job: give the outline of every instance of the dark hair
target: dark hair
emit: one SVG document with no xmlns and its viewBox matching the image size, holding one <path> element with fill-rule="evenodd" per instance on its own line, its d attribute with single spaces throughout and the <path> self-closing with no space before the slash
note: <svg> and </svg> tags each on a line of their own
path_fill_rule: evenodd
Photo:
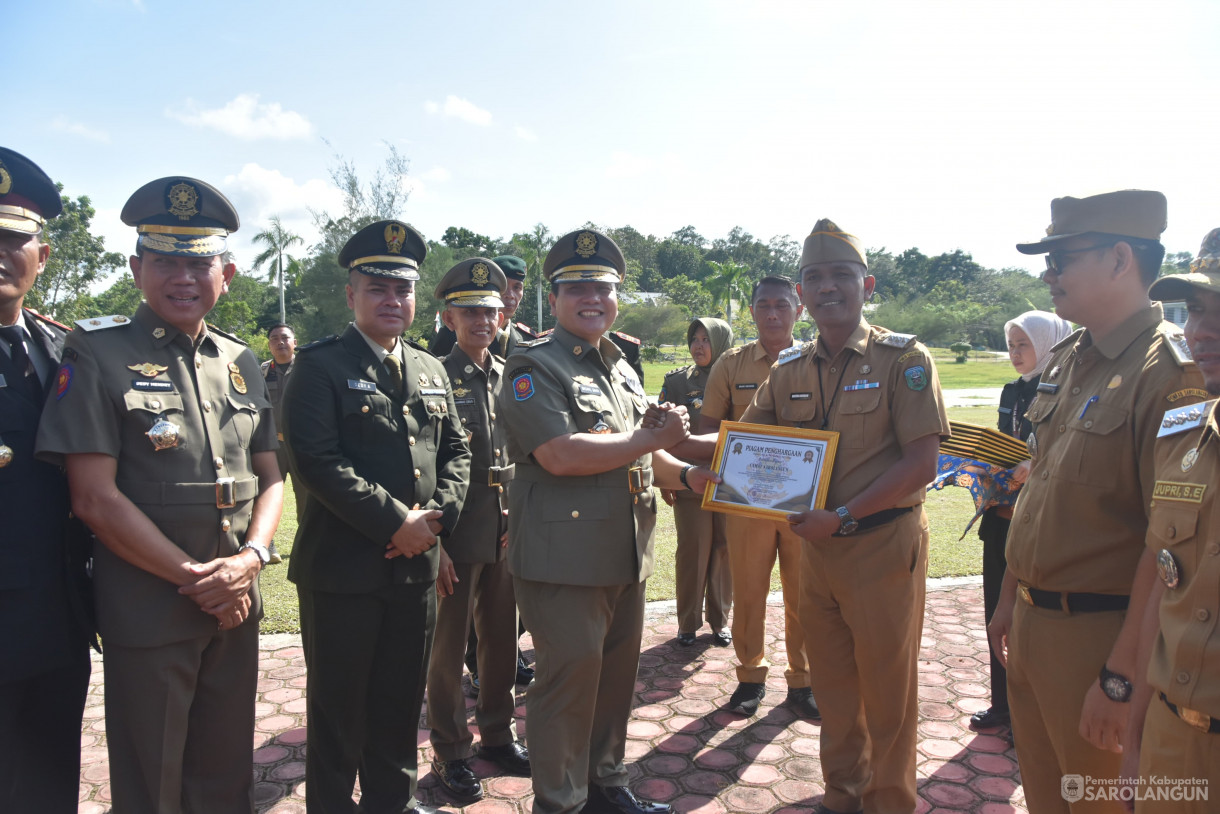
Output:
<svg viewBox="0 0 1220 814">
<path fill-rule="evenodd" d="M 295 335 L 295 331 L 290 324 L 280 322 L 282 323 L 277 323 L 269 327 L 266 332 L 266 336 L 270 338 L 272 332 L 279 328 L 286 328 Z"/>
<path fill-rule="evenodd" d="M 1166 252 L 1165 248 L 1160 242 L 1151 240 L 1131 238 L 1122 239 L 1130 245 L 1139 268 L 1141 280 L 1146 287 L 1151 285 L 1158 277 Z"/>
<path fill-rule="evenodd" d="M 755 282 L 751 290 L 750 303 L 752 307 L 755 303 L 758 290 L 764 285 L 773 285 L 783 287 L 786 291 L 786 296 L 795 305 L 799 304 L 799 298 L 796 293 L 794 282 L 786 277 L 775 275 L 767 275 Z"/>
</svg>

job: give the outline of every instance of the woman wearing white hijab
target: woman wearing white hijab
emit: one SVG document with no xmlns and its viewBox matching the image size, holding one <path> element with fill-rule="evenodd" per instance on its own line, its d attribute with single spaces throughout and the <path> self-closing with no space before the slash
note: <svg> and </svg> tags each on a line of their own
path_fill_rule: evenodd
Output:
<svg viewBox="0 0 1220 814">
<path fill-rule="evenodd" d="M 1029 311 L 1007 322 L 1005 328 L 1010 359 L 1020 377 L 1004 386 L 1000 400 L 998 429 L 1024 442 L 1033 428 L 1024 415 L 1036 392 L 1040 377 L 1051 357 L 1051 349 L 1071 333 L 1070 325 L 1054 314 L 1042 311 Z M 998 601 L 1006 567 L 1005 548 L 1012 512 L 1012 506 L 988 508 L 979 526 L 979 535 L 983 542 L 983 566 L 985 617 L 989 623 Z M 992 706 L 971 716 L 971 728 L 984 729 L 1007 725 L 1010 719 L 1005 669 L 991 650 L 991 674 Z M 1028 463 L 1022 463 L 1014 473 L 1014 481 L 1021 482 L 1028 471 Z"/>
</svg>

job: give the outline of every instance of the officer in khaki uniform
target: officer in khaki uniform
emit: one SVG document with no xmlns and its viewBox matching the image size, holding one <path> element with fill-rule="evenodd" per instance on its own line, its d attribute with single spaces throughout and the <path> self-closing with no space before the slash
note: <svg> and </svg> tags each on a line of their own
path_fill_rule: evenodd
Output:
<svg viewBox="0 0 1220 814">
<path fill-rule="evenodd" d="M 997 653 L 1006 652 L 1012 724 L 1027 802 L 1031 811 L 1121 811 L 1121 802 L 1090 799 L 1087 788 L 1067 788 L 1063 776 L 1076 774 L 1105 779 L 1117 777 L 1128 714 L 1140 620 L 1155 573 L 1155 555 L 1144 548 L 1148 509 L 1155 488 L 1153 445 L 1166 408 L 1193 404 L 1206 394 L 1179 330 L 1163 320 L 1161 305 L 1149 302 L 1146 289 L 1158 272 L 1164 251 L 1158 239 L 1166 224 L 1166 201 L 1159 192 L 1127 190 L 1082 198 L 1058 198 L 1051 203 L 1052 223 L 1044 239 L 1016 247 L 1025 254 L 1047 254 L 1045 275 L 1058 316 L 1084 326 L 1058 345 L 1026 414 L 1034 430 L 1027 440 L 1032 458 L 1030 474 L 1016 504 L 1006 550 L 1008 570 L 989 632 Z"/>
<path fill-rule="evenodd" d="M 1220 398 L 1165 411 L 1155 446 L 1155 481 L 1149 515 L 1147 546 L 1157 557 L 1159 574 L 1147 608 L 1140 649 L 1141 667 L 1136 677 L 1144 676 L 1142 665 L 1150 661 L 1146 681 L 1135 682 L 1138 689 L 1133 702 L 1130 744 L 1141 744 L 1137 755 L 1124 753 L 1124 772 L 1146 778 L 1174 778 L 1192 785 L 1160 786 L 1183 793 L 1179 799 L 1158 800 L 1147 794 L 1158 786 L 1144 786 L 1135 810 L 1141 814 L 1203 814 L 1215 809 L 1214 795 L 1220 786 L 1220 634 L 1220 505 L 1214 492 L 1220 483 L 1220 428 L 1217 411 Z M 1148 292 L 1154 300 L 1185 300 L 1189 311 L 1184 336 L 1211 396 L 1220 395 L 1220 228 L 1208 234 L 1189 274 L 1163 277 Z"/>
<path fill-rule="evenodd" d="M 755 714 L 764 696 L 769 664 L 765 654 L 765 617 L 772 570 L 778 557 L 784 603 L 787 701 L 803 717 L 816 719 L 820 712 L 810 689 L 809 666 L 798 610 L 802 541 L 784 524 L 731 515 L 725 521 L 735 606 L 731 632 L 738 661 L 737 674 L 739 684 L 728 703 L 728 710 L 745 715 Z M 755 284 L 751 296 L 751 311 L 761 337 L 741 347 L 727 349 L 712 367 L 705 392 L 699 426 L 700 433 L 716 433 L 722 420 L 738 421 L 768 376 L 778 354 L 794 345 L 791 331 L 802 306 L 790 280 L 780 277 L 766 277 Z"/>
<path fill-rule="evenodd" d="M 283 429 L 293 471 L 308 494 L 287 576 L 297 585 L 308 680 L 307 808 L 311 812 L 355 812 L 352 792 L 359 772 L 362 813 L 433 812 L 417 801 L 417 735 L 436 617 L 437 535 L 449 535 L 457 524 L 470 477 L 470 455 L 444 367 L 424 349 L 401 338 L 414 319 L 417 270 L 427 251 L 423 236 L 411 226 L 395 220 L 380 220 L 360 230 L 347 241 L 337 260 L 348 276 L 347 302 L 356 320 L 341 334 L 300 349 L 285 395 Z"/>
<path fill-rule="evenodd" d="M 503 325 L 490 347 L 491 352 L 503 359 L 513 352 L 520 342 L 534 340 L 539 337 L 527 324 L 512 321 L 522 300 L 527 267 L 523 259 L 512 255 L 502 255 L 492 259 L 506 277 L 507 282 L 501 297 L 504 304 L 502 311 Z M 456 342 L 456 335 L 453 329 L 442 323 L 429 344 L 429 351 L 438 357 L 443 357 L 451 351 Z"/>
<path fill-rule="evenodd" d="M 203 322 L 237 269 L 226 257 L 226 235 L 238 228 L 238 216 L 220 191 L 194 178 L 170 177 L 151 182 L 132 194 L 120 216 L 140 234 L 130 268 L 145 300 L 133 315 L 80 320 L 66 343 L 62 363 L 39 430 L 38 455 L 66 465 L 74 509 L 96 534 L 94 573 L 98 622 L 105 648 L 107 742 L 115 810 L 125 812 L 251 812 L 258 621 L 263 613 L 256 580 L 280 516 L 282 487 L 275 457 L 276 439 L 271 407 L 256 358 L 243 343 Z"/>
<path fill-rule="evenodd" d="M 91 668 L 87 643 L 94 629 L 85 608 L 91 604 L 86 573 L 87 539 L 79 523 L 71 518 L 67 482 L 62 468 L 35 459 L 35 442 L 42 408 L 51 392 L 68 328 L 22 306 L 44 269 L 52 249 L 42 238 L 45 222 L 62 214 L 61 196 L 54 182 L 36 164 L 12 150 L 0 146 L 0 491 L 7 507 L 0 542 L 0 734 L 0 811 L 60 814 L 77 812 L 80 768 L 81 723 Z"/>
<path fill-rule="evenodd" d="M 471 258 L 454 265 L 437 284 L 433 297 L 446 305 L 441 317 L 455 333 L 458 342 L 442 362 L 452 384 L 456 409 L 471 449 L 471 480 L 460 518 L 452 534 L 441 544 L 436 632 L 427 685 L 428 713 L 436 776 L 453 795 L 464 802 L 482 799 L 482 789 L 466 761 L 472 754 L 472 735 L 466 723 L 467 713 L 461 683 L 463 658 L 472 621 L 477 632 L 480 687 L 475 713 L 481 739 L 479 754 L 513 774 L 529 774 L 528 751 L 516 741 L 514 684 L 517 666 L 517 611 L 503 543 L 507 529 L 505 488 L 515 471 L 508 462 L 503 423 L 496 420 L 496 398 L 501 389 L 503 362 L 487 349 L 495 339 L 506 278 L 497 264 L 484 258 Z"/>
<path fill-rule="evenodd" d="M 267 332 L 268 346 L 273 358 L 262 363 L 260 369 L 271 399 L 277 428 L 282 425 L 282 402 L 287 377 L 291 371 L 296 353 L 296 339 L 294 330 L 287 324 L 279 323 L 270 327 Z M 276 434 L 280 443 L 277 449 L 277 461 L 282 479 L 288 483 L 289 473 L 288 453 L 283 441 L 283 434 L 281 430 Z M 291 480 L 296 506 L 296 515 L 299 523 L 302 508 L 300 499 L 303 495 L 296 495 L 296 481 Z M 269 548 L 271 555 L 270 564 L 278 564 L 283 560 L 273 543 Z"/>
<path fill-rule="evenodd" d="M 509 560 L 517 601 L 536 648 L 536 678 L 527 699 L 535 814 L 579 811 L 590 797 L 626 814 L 668 814 L 670 806 L 640 800 L 626 787 L 625 744 L 642 636 L 645 580 L 653 570 L 654 480 L 664 488 L 704 487 L 710 472 L 686 466 L 661 450 L 679 443 L 688 434 L 683 411 L 668 411 L 658 429 L 638 428 L 647 406 L 643 385 L 605 334 L 617 316 L 617 289 L 626 268 L 621 252 L 609 237 L 586 228 L 559 238 L 544 260 L 544 272 L 551 281 L 550 303 L 559 325 L 550 336 L 522 346 L 506 361 L 506 384 L 498 403 L 509 434 L 508 450 L 517 470 L 509 490 Z"/>
<path fill-rule="evenodd" d="M 731 645 L 732 637 L 727 626 L 733 599 L 732 577 L 729 568 L 726 529 L 727 514 L 701 509 L 702 496 L 686 490 L 677 491 L 663 490 L 662 497 L 673 507 L 677 532 L 675 571 L 677 614 L 679 629 L 677 640 L 680 646 L 691 646 L 704 620 L 704 597 L 706 593 L 706 618 L 713 631 L 714 641 L 721 646 Z M 698 427 L 710 370 L 723 352 L 733 345 L 732 326 L 721 320 L 708 317 L 695 320 L 688 326 L 687 341 L 695 363 L 668 371 L 657 400 L 686 407 L 691 424 Z"/>
<path fill-rule="evenodd" d="M 822 707 L 821 759 L 826 789 L 821 811 L 913 812 L 916 804 L 917 664 L 922 628 L 929 535 L 923 504 L 926 485 L 934 478 L 940 439 L 950 434 L 936 369 L 926 349 L 912 337 L 869 325 L 861 312 L 874 287 L 861 241 L 823 218 L 805 240 L 799 266 L 801 300 L 818 327 L 818 340 L 784 352 L 741 419 L 747 422 L 833 431 L 839 434 L 825 508 L 790 516 L 793 532 L 802 538 L 800 617 L 807 652 L 820 654 L 811 664 L 812 687 Z"/>
</svg>

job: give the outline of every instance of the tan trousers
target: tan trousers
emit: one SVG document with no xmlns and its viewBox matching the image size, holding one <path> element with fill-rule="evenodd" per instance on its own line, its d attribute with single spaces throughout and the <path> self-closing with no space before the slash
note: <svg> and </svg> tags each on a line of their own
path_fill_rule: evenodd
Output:
<svg viewBox="0 0 1220 814">
<path fill-rule="evenodd" d="M 589 783 L 605 786 L 623 786 L 628 781 L 624 761 L 627 727 L 633 702 L 642 635 L 646 583 L 599 587 L 561 585 L 513 578 L 518 605 L 535 646 L 536 680 L 528 691 L 526 709 L 534 795 L 533 814 L 561 814 L 580 811 L 587 800 Z"/>
<path fill-rule="evenodd" d="M 1028 808 L 1031 812 L 1122 813 L 1121 802 L 1083 799 L 1069 804 L 1063 794 L 1064 775 L 1076 774 L 1097 778 L 1115 778 L 1119 775 L 1121 755 L 1093 747 L 1078 732 L 1084 698 L 1110 652 L 1126 614 L 1122 612 L 1084 613 L 1073 614 L 1033 607 L 1018 598 L 1009 639 L 1008 680 L 1012 726 Z"/>
<path fill-rule="evenodd" d="M 251 814 L 254 717 L 258 654 L 258 623 L 251 621 L 231 631 L 152 648 L 122 647 L 107 641 L 104 652 L 106 727 L 114 810 L 126 814 Z"/>
<path fill-rule="evenodd" d="M 826 791 L 823 803 L 833 810 L 847 812 L 862 810 L 878 814 L 910 814 L 916 807 L 916 752 L 918 713 L 918 658 L 923 624 L 929 536 L 926 516 L 918 509 L 886 525 L 853 536 L 806 544 L 801 580 L 801 619 L 811 660 L 812 689 L 822 711 L 821 760 Z"/>
<path fill-rule="evenodd" d="M 1143 798 L 1136 801 L 1136 814 L 1208 814 L 1220 807 L 1220 760 L 1220 733 L 1205 733 L 1181 721 L 1155 693 L 1146 715 L 1139 771 L 1141 778 L 1169 778 L 1195 781 L 1189 785 L 1147 784 L 1139 790 Z M 1169 799 L 1156 799 L 1164 788 Z M 1180 796 L 1174 799 L 1175 789 Z"/>
<path fill-rule="evenodd" d="M 437 620 L 427 681 L 428 720 L 431 731 L 430 740 L 439 760 L 448 761 L 469 758 L 472 754 L 472 735 L 467 723 L 466 709 L 461 684 L 464 656 L 472 619 L 478 639 L 477 657 L 480 688 L 475 711 L 482 745 L 501 746 L 515 741 L 514 707 L 514 689 L 517 661 L 517 613 L 511 577 L 505 560 L 495 563 L 453 563 L 458 579 L 452 595 L 438 598 Z"/>
<path fill-rule="evenodd" d="M 732 624 L 735 651 L 739 662 L 737 672 L 738 682 L 765 683 L 769 666 L 765 653 L 765 620 L 771 573 L 778 556 L 785 613 L 785 643 L 788 660 L 785 676 L 789 689 L 810 686 L 809 669 L 799 612 L 801 561 L 805 541 L 791 531 L 787 523 L 766 521 L 729 514 L 726 531 L 735 602 Z"/>
<path fill-rule="evenodd" d="M 704 510 L 700 507 L 702 495 L 691 492 L 678 492 L 674 509 L 677 537 L 675 572 L 677 615 L 679 631 L 694 632 L 701 628 L 704 620 L 704 598 L 706 594 L 706 620 L 715 633 L 726 628 L 733 601 L 733 586 L 729 563 L 726 535 L 726 514 Z"/>
</svg>

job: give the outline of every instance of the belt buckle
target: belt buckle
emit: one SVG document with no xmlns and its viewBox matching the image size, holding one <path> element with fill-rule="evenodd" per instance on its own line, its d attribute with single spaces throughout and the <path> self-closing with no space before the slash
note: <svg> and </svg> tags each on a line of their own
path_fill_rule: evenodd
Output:
<svg viewBox="0 0 1220 814">
<path fill-rule="evenodd" d="M 230 508 L 234 508 L 236 504 L 235 493 L 235 477 L 225 477 L 217 479 L 215 486 L 216 492 L 216 507 L 221 509 Z"/>
<path fill-rule="evenodd" d="M 501 467 L 488 467 L 487 486 L 492 487 L 500 485 L 499 477 L 501 473 Z"/>
<path fill-rule="evenodd" d="M 1183 707 L 1178 707 L 1178 714 L 1182 721 L 1194 728 L 1205 733 L 1210 733 L 1212 718 L 1207 714 Z"/>
<path fill-rule="evenodd" d="M 647 488 L 644 484 L 644 467 L 633 467 L 628 469 L 628 487 L 630 493 L 635 494 L 642 492 Z"/>
<path fill-rule="evenodd" d="M 1034 605 L 1028 586 L 1019 583 L 1017 590 L 1018 595 L 1023 601 L 1032 606 Z"/>
</svg>

